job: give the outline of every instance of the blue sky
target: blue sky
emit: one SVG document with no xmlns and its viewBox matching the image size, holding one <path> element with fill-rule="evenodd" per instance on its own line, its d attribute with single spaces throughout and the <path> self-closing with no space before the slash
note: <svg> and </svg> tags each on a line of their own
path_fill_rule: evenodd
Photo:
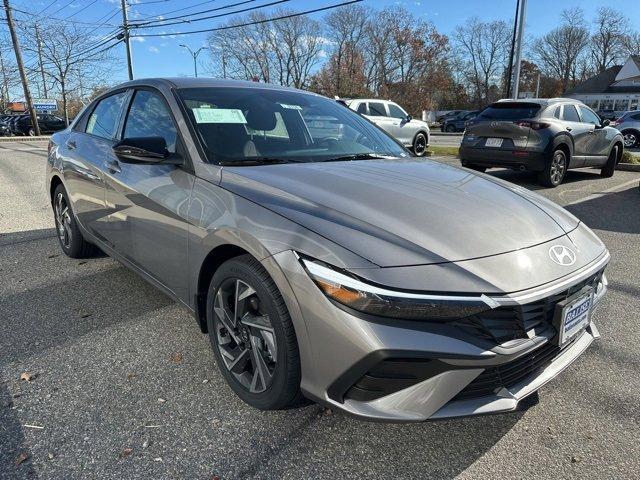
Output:
<svg viewBox="0 0 640 480">
<path fill-rule="evenodd" d="M 499 19 L 512 22 L 516 0 L 366 0 L 363 3 L 375 8 L 383 8 L 389 5 L 402 5 L 419 17 L 431 20 L 440 32 L 447 34 L 469 17 L 476 16 L 484 20 Z M 193 71 L 192 57 L 178 44 L 184 43 L 195 49 L 204 44 L 206 33 L 182 37 L 137 39 L 133 44 L 135 77 L 192 75 Z M 627 14 L 630 22 L 635 29 L 640 30 L 640 0 L 563 0 L 529 0 L 525 35 L 530 38 L 541 35 L 555 26 L 559 16 L 558 4 L 565 8 L 579 6 L 584 10 L 587 19 L 591 19 L 599 7 L 609 5 Z M 82 22 L 94 22 L 99 19 L 104 19 L 115 13 L 109 24 L 115 25 L 121 22 L 121 15 L 117 10 L 120 0 L 63 0 L 57 0 L 54 4 L 49 0 L 11 0 L 15 7 L 38 13 L 49 5 L 42 15 Z M 204 0 L 130 0 L 130 19 L 134 20 L 200 3 Z M 295 10 L 306 10 L 336 3 L 340 0 L 292 0 L 281 6 Z M 207 20 L 190 25 L 167 27 L 165 31 L 188 29 L 212 28 L 224 22 L 224 18 L 216 20 Z M 126 69 L 124 47 L 117 47 L 114 54 L 122 60 L 120 68 L 113 72 L 113 82 L 126 79 Z M 239 0 L 213 0 L 203 5 L 173 14 L 179 15 L 235 3 Z M 205 71 L 209 61 L 207 52 L 203 52 L 199 61 L 201 75 Z M 106 25 L 94 33 L 107 33 L 114 27 Z M 272 11 L 276 6 L 264 8 L 264 12 Z M 269 0 L 260 0 L 256 4 L 269 3 Z M 239 6 L 229 10 L 244 8 Z"/>
</svg>

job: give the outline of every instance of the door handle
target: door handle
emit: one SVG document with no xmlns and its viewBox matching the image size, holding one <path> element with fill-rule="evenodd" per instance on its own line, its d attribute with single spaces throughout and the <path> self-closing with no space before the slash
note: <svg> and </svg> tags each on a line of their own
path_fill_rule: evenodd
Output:
<svg viewBox="0 0 640 480">
<path fill-rule="evenodd" d="M 110 173 L 119 173 L 121 172 L 121 168 L 118 162 L 114 160 L 115 161 L 105 161 L 104 163 L 104 167 L 108 169 Z"/>
<path fill-rule="evenodd" d="M 568 126 L 566 128 L 567 131 L 572 131 L 572 128 Z"/>
<path fill-rule="evenodd" d="M 74 150 L 76 147 L 76 142 L 72 140 L 66 142 L 66 147 L 70 150 Z"/>
</svg>

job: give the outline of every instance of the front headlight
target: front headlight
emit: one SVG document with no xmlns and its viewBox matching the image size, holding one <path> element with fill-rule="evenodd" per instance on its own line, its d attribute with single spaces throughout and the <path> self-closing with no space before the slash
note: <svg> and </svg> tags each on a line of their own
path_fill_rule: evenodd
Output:
<svg viewBox="0 0 640 480">
<path fill-rule="evenodd" d="M 401 319 L 422 320 L 438 320 L 442 321 L 459 319 L 479 313 L 497 307 L 497 303 L 485 295 L 467 296 L 413 293 L 391 290 L 366 283 L 354 277 L 344 274 L 313 261 L 302 259 L 303 264 L 313 281 L 328 298 L 340 304 L 361 312 L 371 315 Z"/>
</svg>

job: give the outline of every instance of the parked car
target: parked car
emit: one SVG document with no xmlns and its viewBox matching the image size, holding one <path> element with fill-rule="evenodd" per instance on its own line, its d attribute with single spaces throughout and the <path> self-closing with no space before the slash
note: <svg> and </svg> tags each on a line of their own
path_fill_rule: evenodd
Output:
<svg viewBox="0 0 640 480">
<path fill-rule="evenodd" d="M 597 113 L 599 117 L 603 120 L 607 120 L 611 121 L 615 120 L 617 116 L 616 111 L 612 110 L 608 110 L 604 109 L 606 110 L 599 110 Z"/>
<path fill-rule="evenodd" d="M 356 99 L 348 102 L 348 107 L 365 116 L 371 121 L 387 132 L 405 146 L 411 149 L 417 157 L 425 155 L 429 143 L 430 133 L 428 123 L 414 119 L 401 107 L 397 104 L 390 101 L 375 99 Z"/>
<path fill-rule="evenodd" d="M 261 409 L 283 408 L 296 403 L 301 395 L 361 417 L 391 421 L 410 421 L 511 411 L 580 356 L 598 335 L 592 311 L 607 290 L 604 270 L 611 256 L 597 236 L 573 215 L 539 195 L 462 168 L 410 156 L 393 138 L 364 118 L 330 99 L 294 89 L 257 83 L 195 78 L 137 80 L 118 86 L 94 100 L 70 128 L 51 136 L 46 177 L 58 239 L 63 252 L 73 258 L 90 255 L 98 247 L 186 306 L 210 340 L 218 368 L 232 389 L 248 404 Z M 334 118 L 342 134 L 311 138 L 306 118 Z"/>
<path fill-rule="evenodd" d="M 7 136 L 11 135 L 11 130 L 7 122 L 0 119 L 0 136 Z"/>
<path fill-rule="evenodd" d="M 620 118 L 610 123 L 611 126 L 616 128 L 622 133 L 624 141 L 624 148 L 631 148 L 640 145 L 640 111 L 630 111 L 624 113 Z"/>
<path fill-rule="evenodd" d="M 41 134 L 50 134 L 62 130 L 66 127 L 63 119 L 57 116 L 49 114 L 37 114 L 39 128 Z M 34 136 L 35 132 L 32 126 L 30 115 L 22 115 L 15 120 L 12 125 L 13 133 L 17 135 Z"/>
<path fill-rule="evenodd" d="M 468 125 L 458 153 L 463 165 L 483 172 L 488 167 L 504 167 L 537 172 L 539 181 L 543 186 L 554 187 L 561 183 L 568 169 L 592 166 L 601 169 L 602 177 L 611 177 L 623 153 L 623 137 L 619 131 L 609 126 L 609 120 L 602 120 L 588 107 L 579 101 L 565 98 L 549 99 L 501 100 L 488 106 Z"/>
<path fill-rule="evenodd" d="M 474 111 L 466 111 L 456 116 L 445 121 L 441 126 L 441 131 L 451 133 L 456 132 L 460 132 L 464 131 L 468 122 L 472 120 L 477 116 L 480 111 L 476 110 Z"/>
<path fill-rule="evenodd" d="M 442 115 L 440 115 L 436 118 L 436 122 L 441 124 L 448 120 L 458 116 L 459 115 L 468 112 L 465 110 L 452 110 Z"/>
</svg>

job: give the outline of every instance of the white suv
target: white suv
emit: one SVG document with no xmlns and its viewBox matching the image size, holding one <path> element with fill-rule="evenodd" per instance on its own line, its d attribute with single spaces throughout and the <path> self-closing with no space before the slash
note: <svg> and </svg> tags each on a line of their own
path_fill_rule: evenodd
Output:
<svg viewBox="0 0 640 480">
<path fill-rule="evenodd" d="M 414 119 L 396 103 L 390 101 L 375 99 L 356 99 L 347 101 L 348 107 L 367 117 L 371 121 L 394 137 L 405 146 L 411 148 L 416 156 L 423 156 L 429 144 L 429 128 L 427 123 L 419 120 Z"/>
</svg>

